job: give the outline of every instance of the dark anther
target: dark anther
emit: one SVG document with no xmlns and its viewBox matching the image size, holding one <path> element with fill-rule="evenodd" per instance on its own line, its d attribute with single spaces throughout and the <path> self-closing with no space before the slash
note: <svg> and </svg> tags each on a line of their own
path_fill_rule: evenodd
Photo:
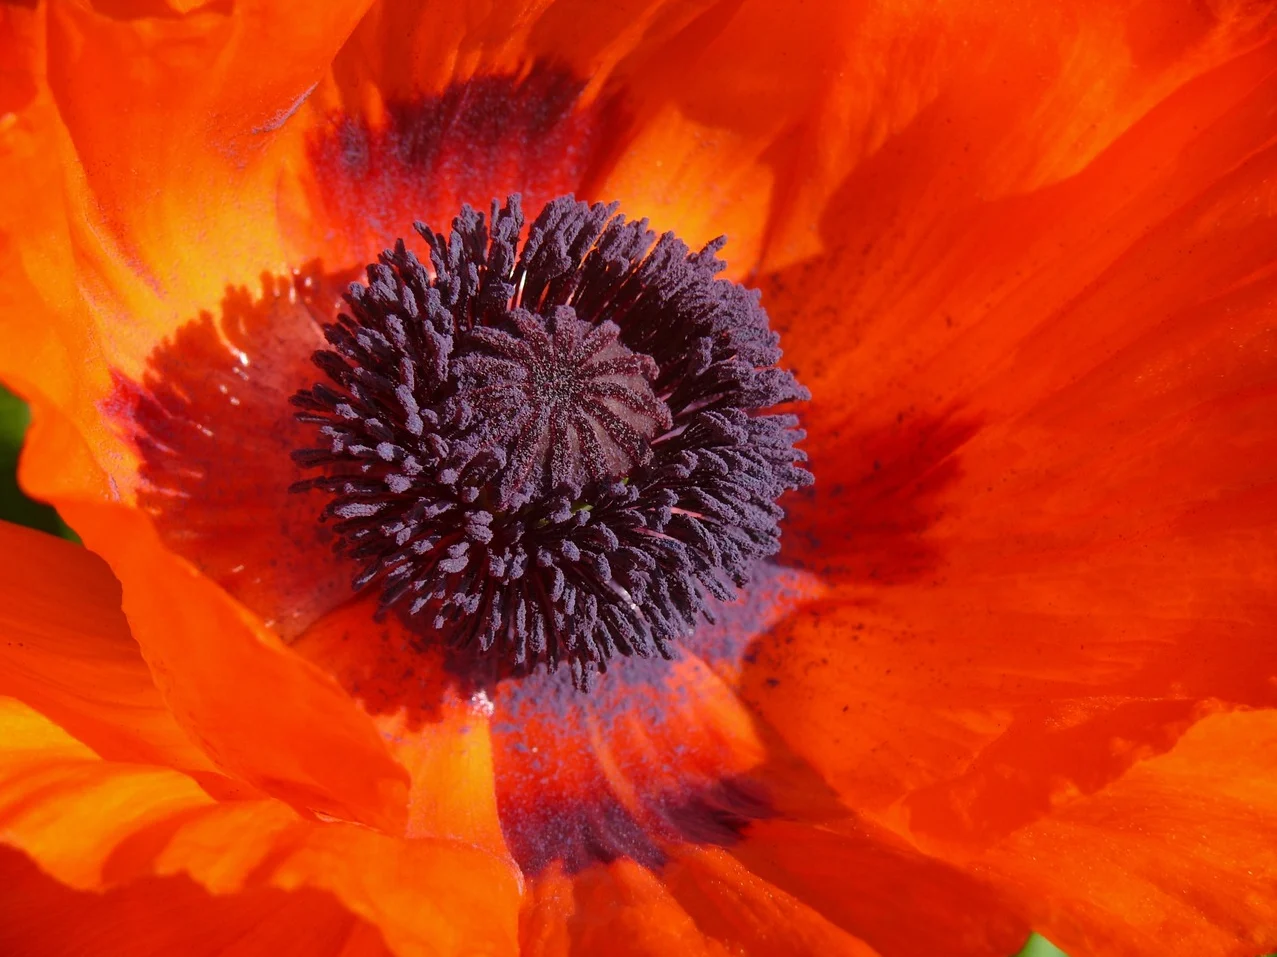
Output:
<svg viewBox="0 0 1277 957">
<path fill-rule="evenodd" d="M 448 237 L 416 224 L 431 253 L 426 266 L 400 240 L 345 296 L 350 310 L 324 329 L 330 347 L 313 358 L 328 379 L 294 395 L 299 420 L 316 425 L 316 446 L 292 453 L 295 461 L 323 473 L 294 487 L 330 493 L 324 516 L 335 521 L 340 546 L 361 563 L 353 587 L 380 586 L 382 611 L 398 610 L 423 638 L 498 657 L 509 674 L 568 663 L 577 687 L 587 690 L 614 654 L 672 657 L 672 643 L 708 614 L 707 596 L 730 601 L 756 562 L 779 549 L 780 494 L 808 483 L 795 416 L 768 412 L 779 404 L 808 398 L 789 372 L 776 368 L 780 352 L 756 293 L 717 277 L 721 238 L 695 254 L 670 233 L 657 239 L 645 221 L 627 222 L 614 205 L 588 205 L 563 196 L 544 207 L 520 244 L 523 219 L 517 195 L 486 217 L 464 206 Z"/>
</svg>

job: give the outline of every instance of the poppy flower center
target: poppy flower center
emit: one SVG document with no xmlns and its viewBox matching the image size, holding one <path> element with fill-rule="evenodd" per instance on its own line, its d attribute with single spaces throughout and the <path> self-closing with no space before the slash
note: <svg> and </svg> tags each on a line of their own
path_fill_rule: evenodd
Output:
<svg viewBox="0 0 1277 957">
<path fill-rule="evenodd" d="M 448 236 L 416 224 L 429 250 L 429 266 L 398 241 L 345 296 L 349 309 L 324 329 L 329 347 L 313 357 L 327 379 L 293 396 L 298 418 L 314 427 L 315 445 L 293 452 L 294 461 L 321 474 L 293 486 L 329 494 L 322 518 L 333 521 L 340 548 L 360 563 L 353 588 L 379 587 L 381 612 L 398 611 L 421 638 L 494 662 L 509 676 L 567 664 L 577 687 L 586 690 L 614 656 L 673 657 L 675 642 L 709 614 L 709 597 L 728 601 L 779 543 L 780 494 L 809 483 L 794 417 L 769 410 L 808 395 L 777 363 L 780 353 L 756 294 L 718 277 L 720 239 L 696 254 L 670 233 L 657 239 L 645 221 L 628 222 L 612 203 L 588 205 L 563 196 L 544 207 L 520 243 L 524 222 L 517 195 L 486 217 L 464 206 Z"/>
</svg>

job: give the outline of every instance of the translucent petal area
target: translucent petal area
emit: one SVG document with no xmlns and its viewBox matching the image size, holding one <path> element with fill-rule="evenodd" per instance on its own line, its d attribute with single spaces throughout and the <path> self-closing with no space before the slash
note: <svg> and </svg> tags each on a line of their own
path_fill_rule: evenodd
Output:
<svg viewBox="0 0 1277 957">
<path fill-rule="evenodd" d="M 191 772 L 215 770 L 209 758 L 186 736 L 167 709 L 120 609 L 119 585 L 104 562 L 90 551 L 49 535 L 0 522 L 0 651 L 0 694 L 16 697 L 50 718 L 105 759 L 176 767 Z"/>
<path fill-rule="evenodd" d="M 815 395 L 807 425 L 817 485 L 811 499 L 794 503 L 784 558 L 836 582 L 839 599 L 777 641 L 761 644 L 744 692 L 767 720 L 855 806 L 869 807 L 944 841 L 987 843 L 1116 778 L 1141 757 L 1168 749 L 1214 699 L 1252 706 L 1273 702 L 1271 632 L 1276 616 L 1270 543 L 1277 514 L 1277 450 L 1269 424 L 1277 413 L 1271 301 L 1274 291 L 1273 190 L 1277 50 L 1258 48 L 1185 85 L 1071 179 L 1016 198 L 986 202 L 960 190 L 945 153 L 917 149 L 944 125 L 941 117 L 902 132 L 898 161 L 870 164 L 849 180 L 825 227 L 845 252 L 767 279 L 772 311 L 794 329 L 825 316 L 831 332 L 823 338 L 790 337 L 788 354 Z M 889 213 L 933 189 L 913 220 Z"/>
<path fill-rule="evenodd" d="M 330 274 L 314 263 L 282 276 L 263 275 L 258 289 L 228 288 L 215 318 L 207 312 L 187 323 L 152 351 L 140 381 L 116 373 L 113 393 L 102 406 L 139 461 L 137 475 L 118 478 L 122 493 L 147 513 L 164 543 L 262 618 L 266 626 L 286 639 L 297 636 L 328 610 L 348 599 L 356 566 L 333 553 L 334 536 L 316 519 L 322 506 L 314 498 L 288 491 L 303 476 L 289 456 L 311 438 L 296 420 L 288 398 L 319 375 L 309 358 L 323 343 L 321 324 L 334 319 L 342 290 L 355 273 Z"/>
<path fill-rule="evenodd" d="M 539 955 L 584 955 L 621 949 L 628 954 L 689 953 L 767 955 L 826 953 L 889 957 L 917 957 L 937 953 L 986 957 L 1014 952 L 1029 934 L 1022 904 L 991 881 L 925 855 L 885 831 L 844 819 L 815 824 L 775 819 L 749 825 L 738 843 L 723 848 L 671 844 L 667 861 L 654 871 L 629 858 L 593 864 L 571 875 L 556 864 L 530 879 L 520 929 L 523 953 Z"/>
<path fill-rule="evenodd" d="M 14 957 L 81 957 L 87 953 L 104 957 L 274 957 L 387 957 L 390 953 L 375 926 L 357 918 L 327 894 L 309 890 L 287 891 L 271 889 L 214 896 L 187 877 L 146 878 L 106 892 L 77 891 L 55 881 L 16 849 L 0 848 L 0 879 L 6 891 L 0 898 L 0 951 Z"/>
<path fill-rule="evenodd" d="M 876 957 L 877 952 L 833 926 L 804 904 L 754 878 L 720 852 L 691 852 L 658 876 L 631 860 L 618 860 L 608 865 L 596 865 L 572 878 L 554 870 L 532 880 L 521 925 L 521 953 L 530 957 L 582 957 L 602 953 L 646 957 L 675 953 L 718 957 L 729 954 L 787 957 L 816 953 L 853 957 Z"/>
<path fill-rule="evenodd" d="M 371 724 L 327 674 L 294 655 L 219 588 L 166 550 L 136 511 L 118 508 L 68 509 L 67 516 L 89 544 L 102 552 L 123 580 L 150 583 L 125 593 L 125 610 L 175 717 L 223 769 L 295 805 L 395 832 L 403 825 L 407 775 L 393 760 Z"/>
<path fill-rule="evenodd" d="M 117 504 L 97 504 L 76 500 L 65 504 L 65 514 L 89 546 L 101 554 L 124 585 L 123 609 L 165 701 L 180 726 L 227 773 L 298 806 L 396 831 L 403 826 L 408 776 L 391 758 L 375 729 L 332 678 L 293 654 L 213 582 L 166 549 L 142 511 Z M 83 445 L 74 429 L 37 403 L 31 446 L 69 450 L 63 462 L 85 459 Z M 75 481 L 74 470 L 61 481 Z"/>
<path fill-rule="evenodd" d="M 305 17 L 265 2 L 199 4 L 159 16 L 141 4 L 131 8 L 61 2 L 48 4 L 47 80 L 62 128 L 57 156 L 71 185 L 71 225 L 84 256 L 86 280 L 101 259 L 97 282 L 136 300 L 133 319 L 141 325 L 171 321 L 173 306 L 215 303 L 223 284 L 250 281 L 262 270 L 283 264 L 275 220 L 275 199 L 280 169 L 292 147 L 286 121 L 302 104 L 367 6 L 363 3 L 321 3 L 308 6 Z"/>
<path fill-rule="evenodd" d="M 431 652 L 414 646 L 397 621 L 372 623 L 373 602 L 358 602 L 326 617 L 295 643 L 295 651 L 331 671 L 381 728 L 398 760 L 413 773 L 409 833 L 458 838 L 517 860 L 529 885 L 519 921 L 522 952 L 537 954 L 590 954 L 621 933 L 633 953 L 783 953 L 913 954 L 914 927 L 891 936 L 884 927 L 907 928 L 907 909 L 922 906 L 906 889 L 917 884 L 931 897 L 947 892 L 954 900 L 953 912 L 936 923 L 934 938 L 1018 943 L 1028 931 L 983 883 L 924 857 L 881 829 L 846 837 L 846 815 L 817 780 L 756 733 L 735 697 L 703 661 L 729 674 L 759 628 L 767 628 L 819 592 L 800 576 L 771 570 L 751 593 L 758 601 L 721 609 L 718 625 L 697 633 L 699 656 L 646 672 L 633 660 L 609 672 L 589 696 L 574 691 L 567 677 L 535 677 L 465 697 L 470 680 Z M 863 873 L 880 894 L 871 898 L 859 883 L 821 895 L 829 849 L 842 847 L 832 867 L 840 873 Z M 885 938 L 885 948 L 872 951 L 858 940 L 867 930 Z M 887 899 L 896 902 L 881 919 L 872 917 Z M 648 929 L 638 934 L 625 929 L 635 922 Z"/>
<path fill-rule="evenodd" d="M 292 645 L 293 652 L 331 673 L 377 728 L 393 757 L 408 773 L 410 781 L 405 836 L 451 838 L 481 847 L 498 857 L 509 858 L 497 813 L 490 726 L 491 704 L 485 694 L 460 691 L 437 650 L 426 650 L 395 618 L 376 623 L 376 596 L 349 604 L 325 616 Z"/>
<path fill-rule="evenodd" d="M 1277 907 L 1272 892 L 1277 873 L 1273 833 L 1277 815 L 1277 792 L 1274 771 L 1277 712 L 1264 710 L 1213 715 L 1199 722 L 1167 753 L 1139 763 L 1122 779 L 1008 836 L 974 865 L 1019 896 L 1034 912 L 1035 927 L 1067 953 L 1202 955 L 1250 955 L 1277 950 Z M 1081 885 L 1089 890 L 1084 896 L 1071 891 Z"/>
<path fill-rule="evenodd" d="M 780 813 L 829 813 L 828 789 L 758 732 L 753 718 L 710 662 L 738 661 L 751 639 L 801 602 L 808 583 L 800 577 L 764 568 L 743 601 L 718 608 L 718 624 L 700 627 L 676 661 L 626 659 L 612 666 L 588 695 L 576 690 L 565 668 L 552 675 L 539 671 L 519 680 L 502 682 L 492 695 L 492 734 L 497 804 L 509 849 L 526 873 L 535 875 L 559 863 L 569 873 L 624 857 L 656 869 L 667 860 L 667 848 L 687 842 L 706 845 L 732 844 L 750 820 Z"/>
<path fill-rule="evenodd" d="M 667 44 L 643 48 L 619 65 L 614 76 L 635 116 L 633 141 L 607 178 L 604 191 L 630 204 L 641 197 L 650 216 L 696 238 L 706 229 L 726 231 L 746 259 L 733 263 L 744 273 L 761 257 L 766 271 L 841 248 L 860 250 L 884 232 L 887 216 L 926 231 L 932 209 L 958 209 L 968 197 L 1009 198 L 1068 178 L 1097 156 L 1169 91 L 1253 44 L 1271 25 L 1265 8 L 1239 4 L 1205 6 L 1188 0 L 1039 4 L 1009 17 L 1003 8 L 978 0 L 923 7 L 889 2 L 817 2 L 796 7 L 753 0 L 714 5 Z M 870 238 L 848 246 L 813 228 L 846 178 L 879 164 L 902 169 L 941 155 L 946 179 L 917 185 L 904 203 L 889 194 L 871 198 L 852 218 Z M 654 177 L 650 157 L 658 157 L 662 167 Z"/>
<path fill-rule="evenodd" d="M 484 209 L 492 198 L 520 190 L 529 209 L 569 190 L 587 198 L 607 200 L 596 184 L 626 148 L 631 132 L 625 91 L 613 75 L 634 58 L 668 46 L 707 12 L 727 5 L 709 0 L 678 4 L 669 0 L 629 0 L 604 8 L 579 0 L 549 0 L 484 8 L 440 2 L 420 3 L 384 0 L 373 5 L 332 64 L 332 70 L 303 108 L 304 122 L 323 135 L 310 147 L 316 182 L 304 185 L 311 199 L 300 206 L 319 205 L 340 230 L 330 241 L 359 259 L 374 253 L 403 232 L 399 222 L 419 218 L 436 225 L 451 218 L 462 201 Z M 703 242 L 718 234 L 697 234 L 688 241 Z"/>
<path fill-rule="evenodd" d="M 765 301 L 781 332 L 818 322 L 838 339 L 792 335 L 786 339 L 788 358 L 815 394 L 817 431 L 834 439 L 854 411 L 855 431 L 951 409 L 1009 417 L 1046 400 L 1140 339 L 1146 350 L 1160 347 L 1153 332 L 1174 313 L 1205 306 L 1240 282 L 1258 280 L 1271 255 L 1262 240 L 1272 213 L 1261 201 L 1274 125 L 1267 111 L 1276 87 L 1277 52 L 1271 43 L 1239 56 L 1174 92 L 1070 179 L 1013 197 L 988 199 L 970 191 L 948 160 L 967 151 L 960 145 L 923 148 L 945 117 L 924 117 L 900 134 L 891 154 L 866 163 L 845 180 L 822 220 L 821 233 L 838 249 L 803 266 L 771 274 L 762 281 Z M 853 387 L 856 405 L 834 406 Z M 1181 357 L 1183 348 L 1166 343 L 1167 358 Z"/>
<path fill-rule="evenodd" d="M 798 899 L 836 925 L 853 933 L 885 957 L 924 957 L 938 953 L 975 957 L 1016 952 L 1030 932 L 1025 905 L 981 875 L 975 875 L 938 857 L 928 856 L 883 828 L 850 817 L 814 824 L 800 821 L 770 820 L 753 823 L 729 853 L 757 878 Z"/>
<path fill-rule="evenodd" d="M 13 699 L 2 699 L 0 721 L 5 747 L 0 753 L 0 826 L 7 842 L 20 848 L 57 880 L 78 890 L 104 890 L 154 876 L 187 875 L 217 896 L 269 888 L 322 890 L 334 894 L 351 912 L 379 927 L 394 953 L 515 953 L 518 887 L 516 874 L 503 862 L 471 846 L 455 842 L 397 839 L 357 825 L 327 822 L 303 816 L 277 800 L 216 801 L 184 775 L 170 770 L 103 760 L 35 712 Z"/>
<path fill-rule="evenodd" d="M 530 882 L 521 922 L 523 947 L 531 953 L 583 954 L 613 935 L 639 955 L 672 946 L 663 935 L 676 934 L 688 952 L 766 954 L 823 952 L 920 956 L 943 944 L 956 954 L 1012 953 L 1029 932 L 1014 906 L 987 884 L 938 859 L 928 857 L 882 827 L 856 824 L 823 783 L 743 707 L 730 682 L 744 670 L 761 636 L 783 630 L 788 619 L 806 620 L 812 595 L 800 576 L 770 571 L 744 602 L 721 609 L 718 624 L 697 632 L 697 653 L 653 668 L 631 659 L 610 670 L 588 696 L 572 691 L 569 680 L 536 676 L 497 689 L 492 723 L 498 807 L 510 851 Z M 630 920 L 654 921 L 662 914 L 660 931 L 632 932 Z M 928 927 L 919 928 L 911 915 L 924 913 Z"/>
</svg>

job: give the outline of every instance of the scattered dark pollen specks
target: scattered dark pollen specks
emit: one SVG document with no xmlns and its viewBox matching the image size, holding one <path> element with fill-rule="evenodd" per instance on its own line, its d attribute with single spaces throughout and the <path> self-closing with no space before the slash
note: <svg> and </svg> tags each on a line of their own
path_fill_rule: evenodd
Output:
<svg viewBox="0 0 1277 957">
<path fill-rule="evenodd" d="M 293 396 L 299 419 L 316 427 L 315 446 L 294 452 L 294 460 L 321 473 L 293 487 L 329 493 L 323 516 L 334 521 L 340 547 L 360 562 L 354 588 L 380 587 L 382 611 L 397 610 L 423 639 L 498 660 L 505 675 L 569 664 L 576 687 L 587 690 L 614 654 L 671 657 L 674 643 L 708 613 L 706 596 L 730 600 L 758 561 L 779 549 L 780 494 L 809 483 L 795 417 L 768 410 L 808 396 L 789 373 L 776 367 L 780 352 L 757 293 L 718 278 L 720 239 L 696 254 L 670 233 L 657 238 L 644 221 L 627 222 L 614 205 L 588 205 L 563 196 L 544 207 L 519 243 L 524 223 L 517 195 L 486 217 L 464 206 L 448 237 L 416 224 L 430 251 L 426 266 L 400 240 L 345 296 L 350 309 L 324 328 L 330 348 L 314 354 L 327 379 Z"/>
</svg>

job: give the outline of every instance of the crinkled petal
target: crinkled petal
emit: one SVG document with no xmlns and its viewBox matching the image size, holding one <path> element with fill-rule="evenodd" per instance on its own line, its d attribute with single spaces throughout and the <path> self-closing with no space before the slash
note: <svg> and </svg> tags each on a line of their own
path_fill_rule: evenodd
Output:
<svg viewBox="0 0 1277 957">
<path fill-rule="evenodd" d="M 176 719 L 224 770 L 301 808 L 398 832 L 405 821 L 408 775 L 393 759 L 370 722 L 329 675 L 295 655 L 214 584 L 162 547 L 142 513 L 119 506 L 67 507 L 65 514 L 86 540 L 98 548 L 122 580 L 145 584 L 125 591 L 124 610 Z"/>
<path fill-rule="evenodd" d="M 797 330 L 821 316 L 829 336 L 791 336 L 789 353 L 815 394 L 808 426 L 817 486 L 810 499 L 795 501 L 784 554 L 837 584 L 838 598 L 764 642 L 744 690 L 765 718 L 854 805 L 891 815 L 897 825 L 947 841 L 985 843 L 1029 822 L 1069 795 L 1097 791 L 1145 755 L 1165 750 L 1218 698 L 1248 706 L 1272 703 L 1270 633 L 1277 618 L 1270 544 L 1277 515 L 1277 449 L 1270 424 L 1277 412 L 1272 322 L 1274 118 L 1277 60 L 1272 44 L 1243 51 L 1184 84 L 1069 178 L 1015 197 L 988 201 L 961 190 L 946 153 L 904 148 L 946 125 L 936 116 L 900 133 L 907 163 L 870 160 L 850 178 L 825 224 L 841 252 L 768 279 L 782 323 Z M 902 218 L 900 204 L 930 191 L 936 204 Z"/>
<path fill-rule="evenodd" d="M 104 562 L 88 550 L 39 532 L 0 522 L 0 694 L 15 696 L 55 721 L 105 759 L 175 766 L 187 771 L 214 770 L 208 758 L 179 728 L 161 697 L 120 610 L 119 585 Z"/>
<path fill-rule="evenodd" d="M 350 911 L 380 928 L 388 945 L 396 954 L 511 954 L 516 952 L 519 881 L 509 864 L 471 845 L 440 840 L 395 838 L 364 827 L 301 816 L 284 802 L 266 799 L 219 802 L 176 770 L 104 761 L 27 706 L 4 698 L 0 721 L 5 747 L 0 753 L 0 835 L 34 859 L 47 873 L 75 889 L 102 890 L 153 876 L 188 875 L 214 895 L 269 888 L 322 890 L 334 894 Z"/>
<path fill-rule="evenodd" d="M 816 824 L 785 820 L 759 821 L 750 827 L 740 843 L 727 851 L 760 879 L 799 900 L 836 925 L 853 933 L 885 957 L 919 957 L 940 952 L 967 957 L 1012 953 L 1022 945 L 1031 928 L 1023 905 L 983 879 L 941 859 L 926 855 L 883 828 L 849 819 Z"/>
<path fill-rule="evenodd" d="M 452 838 L 482 847 L 497 857 L 509 858 L 497 811 L 490 718 L 493 708 L 484 693 L 462 694 L 453 684 L 437 653 L 425 653 L 397 619 L 375 622 L 376 600 L 371 598 L 350 603 L 320 619 L 291 646 L 296 653 L 333 674 L 377 728 L 391 753 L 411 777 L 404 834 L 410 837 Z"/>
<path fill-rule="evenodd" d="M 1167 753 L 1143 762 L 1105 789 L 1067 804 L 1054 813 L 1008 836 L 981 859 L 980 869 L 1017 894 L 1033 912 L 1037 928 L 1070 954 L 1138 955 L 1155 953 L 1187 957 L 1206 954 L 1234 957 L 1272 952 L 1277 946 L 1277 901 L 1271 891 L 1277 882 L 1277 766 L 1277 711 L 1218 713 L 1199 722 Z"/>
<path fill-rule="evenodd" d="M 534 881 L 521 929 L 522 953 L 536 957 L 581 957 L 603 953 L 637 957 L 657 957 L 664 954 L 712 955 L 735 954 L 775 955 L 823 953 L 845 957 L 875 957 L 875 951 L 834 927 L 788 895 L 732 872 L 730 864 L 690 861 L 667 874 L 655 874 L 631 860 L 622 859 L 608 865 L 597 865 L 569 879 L 556 870 Z"/>
<path fill-rule="evenodd" d="M 215 897 L 187 877 L 150 878 L 104 892 L 76 891 L 46 875 L 18 851 L 0 847 L 0 882 L 5 890 L 0 896 L 0 951 L 11 957 L 167 957 L 178 954 L 188 957 L 386 957 L 389 953 L 376 927 L 357 918 L 327 894 L 308 890 L 289 892 L 271 889 Z"/>
</svg>

